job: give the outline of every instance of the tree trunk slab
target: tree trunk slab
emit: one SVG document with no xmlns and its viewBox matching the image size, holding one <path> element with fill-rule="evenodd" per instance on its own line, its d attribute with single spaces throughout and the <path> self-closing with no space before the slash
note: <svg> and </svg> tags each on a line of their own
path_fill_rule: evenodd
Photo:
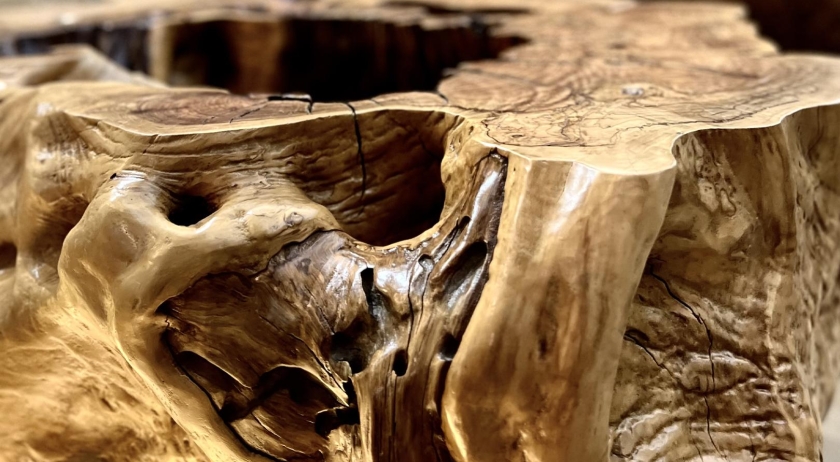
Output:
<svg viewBox="0 0 840 462">
<path fill-rule="evenodd" d="M 7 460 L 150 460 L 399 462 L 821 460 L 821 423 L 840 370 L 840 155 L 840 58 L 780 54 L 746 19 L 742 7 L 697 3 L 482 1 L 129 2 L 120 0 L 41 7 L 11 2 L 0 21 L 0 85 L 0 369 L 0 458 Z"/>
</svg>

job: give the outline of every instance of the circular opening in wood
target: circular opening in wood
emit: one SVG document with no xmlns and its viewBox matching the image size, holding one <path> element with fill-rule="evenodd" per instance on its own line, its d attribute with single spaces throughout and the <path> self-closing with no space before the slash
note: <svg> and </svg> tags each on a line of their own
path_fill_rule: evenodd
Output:
<svg viewBox="0 0 840 462">
<path fill-rule="evenodd" d="M 407 354 L 405 350 L 398 350 L 394 356 L 392 368 L 394 372 L 397 376 L 403 376 L 406 374 L 408 367 L 408 358 Z"/>
<path fill-rule="evenodd" d="M 176 198 L 174 208 L 169 212 L 168 217 L 171 222 L 179 226 L 192 226 L 211 215 L 217 209 L 203 197 L 189 195 L 185 195 Z"/>
<path fill-rule="evenodd" d="M 17 249 L 13 244 L 9 243 L 0 243 L 0 271 L 14 267 L 15 265 L 17 254 Z"/>
</svg>

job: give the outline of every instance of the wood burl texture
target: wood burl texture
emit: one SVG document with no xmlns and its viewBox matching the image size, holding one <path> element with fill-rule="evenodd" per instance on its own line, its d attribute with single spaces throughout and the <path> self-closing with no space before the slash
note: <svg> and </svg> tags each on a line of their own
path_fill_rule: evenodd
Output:
<svg viewBox="0 0 840 462">
<path fill-rule="evenodd" d="M 0 22 L 0 79 L 0 461 L 317 461 L 358 462 L 821 461 L 821 421 L 840 369 L 840 155 L 840 58 L 782 53 L 758 34 L 741 7 L 720 4 L 509 0 L 162 2 L 108 1 L 41 6 L 11 1 Z"/>
</svg>

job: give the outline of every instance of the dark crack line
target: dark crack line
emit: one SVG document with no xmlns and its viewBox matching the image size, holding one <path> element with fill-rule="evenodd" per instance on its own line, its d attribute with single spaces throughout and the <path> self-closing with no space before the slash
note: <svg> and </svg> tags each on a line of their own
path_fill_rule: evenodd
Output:
<svg viewBox="0 0 840 462">
<path fill-rule="evenodd" d="M 706 393 L 703 398 L 706 408 L 706 426 L 707 434 L 713 446 L 718 453 L 722 455 L 722 454 L 716 443 L 713 438 L 711 432 L 710 424 L 711 418 L 711 409 L 709 405 L 708 399 L 708 395 Z"/>
<path fill-rule="evenodd" d="M 347 104 L 351 109 L 353 113 L 354 123 L 354 128 L 357 141 L 357 149 L 360 165 L 362 172 L 362 184 L 361 199 L 365 196 L 367 187 L 366 164 L 362 144 L 362 139 L 360 131 L 360 127 L 358 122 L 358 118 L 355 110 L 352 105 Z"/>
<path fill-rule="evenodd" d="M 641 344 L 638 340 L 631 336 L 625 334 L 624 339 L 633 343 L 645 352 L 658 367 L 666 371 L 675 381 L 677 380 L 673 373 L 662 363 L 658 360 L 656 358 L 648 348 Z"/>
<path fill-rule="evenodd" d="M 439 90 L 435 90 L 434 93 L 445 101 L 446 105 L 450 105 L 450 102 L 448 97 Z"/>
<path fill-rule="evenodd" d="M 712 387 L 711 392 L 714 393 L 716 389 L 715 368 L 713 357 L 713 338 L 709 327 L 699 314 L 688 304 L 673 292 L 668 282 L 651 271 L 650 275 L 663 284 L 668 294 L 675 300 L 688 310 L 703 327 L 706 332 L 709 345 L 707 354 L 709 359 L 712 382 Z M 707 433 L 712 444 L 718 453 L 722 454 L 711 433 L 710 423 L 711 419 L 711 409 L 708 402 L 708 398 L 709 390 L 703 396 L 707 412 L 706 421 L 707 419 Z"/>
<path fill-rule="evenodd" d="M 308 104 L 306 110 L 307 114 L 311 114 L 312 112 L 314 101 L 310 95 L 300 94 L 281 94 L 277 95 L 270 95 L 267 99 L 269 102 L 274 101 L 291 101 L 304 102 Z"/>
<path fill-rule="evenodd" d="M 263 104 L 256 108 L 248 110 L 237 116 L 229 120 L 229 124 L 233 123 L 235 120 L 240 119 L 256 112 L 260 111 L 265 106 L 265 102 Z"/>
<path fill-rule="evenodd" d="M 356 109 L 349 103 L 345 103 L 351 111 L 353 116 L 354 127 L 357 144 L 357 153 L 362 172 L 362 188 L 360 198 L 362 202 L 365 196 L 367 187 L 366 166 L 362 143 L 362 139 Z M 359 212 L 361 214 L 364 210 L 364 203 Z"/>
<path fill-rule="evenodd" d="M 716 387 L 715 380 L 715 372 L 714 361 L 712 360 L 713 344 L 713 339 L 710 330 L 705 322 L 699 314 L 688 304 L 674 293 L 667 281 L 650 271 L 651 276 L 661 282 L 670 296 L 688 310 L 703 327 L 706 333 L 709 344 L 708 352 L 707 354 L 709 358 L 712 378 L 712 391 L 714 391 Z"/>
<path fill-rule="evenodd" d="M 697 453 L 700 458 L 701 462 L 704 462 L 705 460 L 703 456 L 702 452 L 696 442 L 697 441 L 692 441 L 693 446 L 694 446 Z"/>
<path fill-rule="evenodd" d="M 158 136 L 156 133 L 154 136 L 153 134 L 147 145 L 142 152 L 141 155 L 146 155 L 149 149 L 157 142 Z"/>
</svg>

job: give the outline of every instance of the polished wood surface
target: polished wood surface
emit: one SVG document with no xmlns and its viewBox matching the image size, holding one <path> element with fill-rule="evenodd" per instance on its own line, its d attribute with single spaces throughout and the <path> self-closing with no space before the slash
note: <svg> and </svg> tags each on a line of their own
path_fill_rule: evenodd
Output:
<svg viewBox="0 0 840 462">
<path fill-rule="evenodd" d="M 86 2 L 39 8 L 12 2 L 0 19 L 6 53 L 41 53 L 0 58 L 0 403 L 0 458 L 11 460 L 273 460 L 499 462 L 821 460 L 820 417 L 830 402 L 840 364 L 838 149 L 840 145 L 840 58 L 781 53 L 746 20 L 743 8 L 718 4 L 495 0 L 396 2 L 342 0 L 338 2 Z M 88 46 L 48 46 L 83 41 Z"/>
</svg>

